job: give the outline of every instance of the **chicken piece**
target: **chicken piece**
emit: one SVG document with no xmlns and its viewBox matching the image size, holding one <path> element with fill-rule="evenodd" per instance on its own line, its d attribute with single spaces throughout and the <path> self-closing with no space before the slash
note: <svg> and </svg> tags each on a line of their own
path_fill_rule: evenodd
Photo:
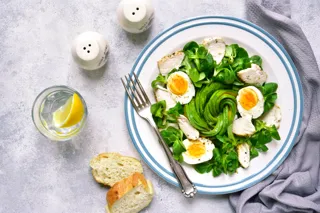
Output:
<svg viewBox="0 0 320 213">
<path fill-rule="evenodd" d="M 166 101 L 166 110 L 168 110 L 176 105 L 177 102 L 172 98 L 170 93 L 164 88 L 160 86 L 157 86 L 157 89 L 155 91 L 155 97 L 157 102 L 164 100 Z"/>
<path fill-rule="evenodd" d="M 275 105 L 271 110 L 264 115 L 262 115 L 264 116 L 260 119 L 265 122 L 267 126 L 271 127 L 271 126 L 275 125 L 276 128 L 278 128 L 280 127 L 281 117 L 282 119 L 281 111 L 280 107 L 277 105 Z"/>
<path fill-rule="evenodd" d="M 208 50 L 211 54 L 213 58 L 216 62 L 218 64 L 221 62 L 225 54 L 226 45 L 222 38 L 217 37 L 213 37 L 211 38 L 206 38 L 202 43 Z"/>
<path fill-rule="evenodd" d="M 249 117 L 242 117 L 237 119 L 233 121 L 232 132 L 237 135 L 240 136 L 250 136 L 254 134 L 256 130 L 255 129 L 254 125 L 252 124 L 251 117 L 247 116 Z"/>
<path fill-rule="evenodd" d="M 259 66 L 255 64 L 251 64 L 251 67 L 237 72 L 237 76 L 238 76 L 240 80 L 246 83 L 251 84 L 262 85 L 267 79 L 267 73 L 262 70 L 261 70 L 260 66 Z"/>
<path fill-rule="evenodd" d="M 242 143 L 237 146 L 238 160 L 242 167 L 244 168 L 248 168 L 250 163 L 250 146 L 246 143 Z"/>
<path fill-rule="evenodd" d="M 189 121 L 185 116 L 181 115 L 180 115 L 178 119 L 178 124 L 180 128 L 186 136 L 188 139 L 195 140 L 199 138 L 199 131 L 192 126 Z"/>
<path fill-rule="evenodd" d="M 160 72 L 162 75 L 166 75 L 175 68 L 178 69 L 181 65 L 182 62 L 184 58 L 184 54 L 183 51 L 178 51 L 170 55 L 168 55 L 164 57 L 160 60 L 158 62 L 158 68 Z"/>
</svg>

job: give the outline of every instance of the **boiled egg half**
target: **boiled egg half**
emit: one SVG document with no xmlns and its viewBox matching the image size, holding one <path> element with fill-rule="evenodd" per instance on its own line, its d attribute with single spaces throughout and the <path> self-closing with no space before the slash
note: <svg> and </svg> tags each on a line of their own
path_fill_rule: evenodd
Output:
<svg viewBox="0 0 320 213">
<path fill-rule="evenodd" d="M 191 81 L 191 80 L 187 74 L 181 71 L 178 71 L 173 73 L 168 77 L 167 84 L 167 88 L 171 95 L 174 100 L 182 104 L 186 104 L 190 102 L 193 96 L 195 96 L 195 88 Z"/>
<path fill-rule="evenodd" d="M 238 95 L 236 98 L 237 100 L 237 108 L 241 116 L 244 117 L 249 116 L 254 119 L 257 118 L 262 115 L 262 114 L 264 110 L 264 98 L 260 90 L 257 88 L 253 86 L 248 86 L 239 90 Z"/>
<path fill-rule="evenodd" d="M 199 138 L 196 140 L 191 140 L 187 139 L 183 141 L 183 143 L 186 149 L 186 151 L 182 153 L 183 158 L 185 163 L 193 165 L 193 164 L 197 164 L 210 160 L 213 156 L 213 150 L 215 147 L 213 143 L 209 139 L 203 138 Z"/>
</svg>

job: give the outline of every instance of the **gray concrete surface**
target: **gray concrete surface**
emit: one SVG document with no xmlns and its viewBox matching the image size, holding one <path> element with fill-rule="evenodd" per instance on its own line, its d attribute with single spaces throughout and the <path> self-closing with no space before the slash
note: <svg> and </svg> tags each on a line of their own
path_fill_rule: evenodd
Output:
<svg viewBox="0 0 320 213">
<path fill-rule="evenodd" d="M 100 0 L 66 1 L 62 0 L 0 0 L 0 36 L 1 40 L 0 59 L 0 212 L 7 213 L 19 212 L 60 213 L 83 212 L 104 213 L 106 188 L 102 187 L 93 180 L 88 165 L 90 158 L 101 152 L 117 152 L 140 158 L 131 142 L 125 125 L 123 104 L 124 94 L 119 78 L 129 71 L 140 51 L 151 39 L 164 29 L 185 18 L 200 15 L 225 15 L 244 18 L 244 1 L 220 0 L 193 1 L 195 0 L 154 1 L 156 13 L 152 28 L 146 33 L 139 35 L 132 35 L 125 32 L 118 26 L 115 13 L 119 1 Z M 31 114 L 32 103 L 38 93 L 47 87 L 61 84 L 71 86 L 83 95 L 88 105 L 89 113 L 87 125 L 83 132 L 71 142 L 63 143 L 52 143 L 37 132 L 32 123 Z M 166 183 L 144 165 L 146 175 L 154 184 L 156 194 L 152 203 L 144 212 L 163 212 L 170 213 L 193 212 L 232 212 L 226 196 L 209 196 L 199 195 L 195 200 L 187 200 L 180 193 L 178 189 Z M 70 52 L 70 43 L 77 34 L 88 30 L 96 31 L 104 34 L 111 46 L 108 62 L 105 69 L 89 73 L 79 70 L 73 63 Z M 315 52 L 318 62 L 320 61 L 320 22 L 316 0 L 298 2 L 292 9 L 296 13 L 292 17 L 301 24 Z"/>
</svg>

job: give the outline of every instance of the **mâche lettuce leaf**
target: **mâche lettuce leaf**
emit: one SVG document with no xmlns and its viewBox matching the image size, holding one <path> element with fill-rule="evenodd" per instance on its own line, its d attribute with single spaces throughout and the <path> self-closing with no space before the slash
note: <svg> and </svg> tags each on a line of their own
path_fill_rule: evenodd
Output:
<svg viewBox="0 0 320 213">
<path fill-rule="evenodd" d="M 158 128 L 162 128 L 166 127 L 166 121 L 165 116 L 166 104 L 165 100 L 163 100 L 151 105 L 151 112 L 153 119 L 156 124 Z"/>
<path fill-rule="evenodd" d="M 271 142 L 273 140 L 271 139 L 279 140 L 281 139 L 276 127 L 274 125 L 270 127 L 265 124 L 266 123 L 260 120 L 255 120 L 254 123 L 256 129 L 256 133 L 255 133 L 250 137 L 251 151 L 251 158 L 258 156 L 258 151 L 266 152 L 268 149 L 268 147 L 266 145 L 266 144 Z"/>
<path fill-rule="evenodd" d="M 237 78 L 235 73 L 232 69 L 231 67 L 227 68 L 219 68 L 215 70 L 214 75 L 214 80 L 218 82 L 220 82 L 226 84 L 232 84 L 236 79 Z"/>
<path fill-rule="evenodd" d="M 265 83 L 262 87 L 262 91 L 264 98 L 265 101 L 264 106 L 264 113 L 266 113 L 271 110 L 274 106 L 277 99 L 277 95 L 276 90 L 277 92 L 278 84 L 276 83 L 271 82 L 269 83 Z"/>
<path fill-rule="evenodd" d="M 251 57 L 250 56 L 249 60 L 251 64 L 255 64 L 259 65 L 262 70 L 262 60 L 260 56 L 255 55 Z"/>
<path fill-rule="evenodd" d="M 183 160 L 182 153 L 186 151 L 186 150 L 182 142 L 183 138 L 183 132 L 180 130 L 170 126 L 166 129 L 161 131 L 160 133 L 163 139 L 167 144 L 170 147 L 172 147 L 173 155 L 175 159 L 176 160 L 180 162 L 184 161 Z"/>
<path fill-rule="evenodd" d="M 166 76 L 164 76 L 160 74 L 159 74 L 155 80 L 153 80 L 151 84 L 152 88 L 156 88 L 158 86 L 156 85 L 164 86 L 166 84 L 167 80 Z"/>
<path fill-rule="evenodd" d="M 168 123 L 169 122 L 175 123 L 177 122 L 177 118 L 178 118 L 180 114 L 183 114 L 184 110 L 181 104 L 179 103 L 177 103 L 174 107 L 170 108 L 168 111 L 167 110 L 165 114 L 167 118 Z"/>
<path fill-rule="evenodd" d="M 215 64 L 215 62 L 212 56 L 209 52 L 204 46 L 200 45 L 193 41 L 191 41 L 185 45 L 183 49 L 185 56 L 185 57 L 180 68 L 182 70 L 186 72 L 196 87 L 200 88 L 202 85 L 208 83 L 208 79 L 212 77 Z"/>
<path fill-rule="evenodd" d="M 183 108 L 181 104 L 179 103 L 178 103 L 173 107 L 168 110 L 166 110 L 166 104 L 165 100 L 163 100 L 151 105 L 151 113 L 154 120 L 157 126 L 157 127 L 162 129 L 167 127 L 168 123 L 177 123 L 177 119 L 181 113 L 182 115 L 183 113 Z"/>
</svg>

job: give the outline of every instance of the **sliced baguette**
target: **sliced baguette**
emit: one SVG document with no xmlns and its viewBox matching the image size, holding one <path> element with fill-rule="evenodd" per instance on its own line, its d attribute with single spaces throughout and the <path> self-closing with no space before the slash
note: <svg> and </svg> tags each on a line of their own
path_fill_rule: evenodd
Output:
<svg viewBox="0 0 320 213">
<path fill-rule="evenodd" d="M 118 182 L 108 191 L 107 196 L 107 200 L 108 204 L 106 207 L 107 213 L 136 213 L 140 211 L 144 208 L 149 205 L 152 200 L 153 196 L 153 188 L 151 182 L 145 179 L 141 173 L 134 173 L 134 174 Z"/>
<path fill-rule="evenodd" d="M 92 169 L 92 173 L 95 180 L 100 183 L 109 186 L 113 186 L 117 182 L 135 173 L 136 172 L 143 173 L 143 169 L 140 161 L 134 158 L 130 157 L 123 156 L 117 153 L 102 153 L 95 157 L 90 161 L 90 166 Z"/>
</svg>

